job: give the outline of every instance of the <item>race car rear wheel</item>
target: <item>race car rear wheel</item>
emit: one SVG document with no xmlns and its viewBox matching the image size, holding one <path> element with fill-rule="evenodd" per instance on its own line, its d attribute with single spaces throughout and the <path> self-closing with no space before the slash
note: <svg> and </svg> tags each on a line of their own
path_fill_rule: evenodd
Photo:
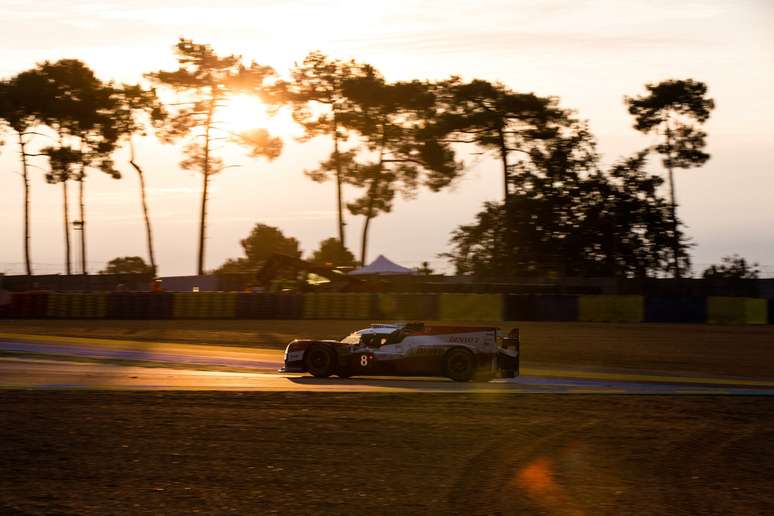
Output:
<svg viewBox="0 0 774 516">
<path fill-rule="evenodd" d="M 310 347 L 305 353 L 304 360 L 308 371 L 315 377 L 328 377 L 334 373 L 336 366 L 335 354 L 329 347 L 317 344 Z"/>
<path fill-rule="evenodd" d="M 456 348 L 451 350 L 446 354 L 444 366 L 446 375 L 452 380 L 460 382 L 467 382 L 471 380 L 475 374 L 476 368 L 475 357 L 469 350 L 461 348 Z"/>
</svg>

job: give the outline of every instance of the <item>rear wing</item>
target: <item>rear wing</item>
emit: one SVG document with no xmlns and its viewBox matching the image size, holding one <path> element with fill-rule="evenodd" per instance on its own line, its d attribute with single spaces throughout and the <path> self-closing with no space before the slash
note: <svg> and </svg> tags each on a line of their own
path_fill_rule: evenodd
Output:
<svg viewBox="0 0 774 516">
<path fill-rule="evenodd" d="M 519 328 L 514 328 L 506 336 L 502 338 L 502 351 L 498 352 L 497 358 L 499 374 L 499 377 L 512 378 L 520 375 L 520 343 Z"/>
<path fill-rule="evenodd" d="M 507 336 L 503 337 L 503 347 L 507 349 L 512 348 L 518 352 L 520 347 L 520 334 L 518 328 L 514 328 L 509 332 Z"/>
</svg>

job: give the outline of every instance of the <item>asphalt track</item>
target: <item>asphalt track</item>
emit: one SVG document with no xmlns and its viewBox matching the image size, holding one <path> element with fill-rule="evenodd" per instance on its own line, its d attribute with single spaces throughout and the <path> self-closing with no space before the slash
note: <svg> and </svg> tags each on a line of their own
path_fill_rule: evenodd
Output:
<svg viewBox="0 0 774 516">
<path fill-rule="evenodd" d="M 753 395 L 774 396 L 774 381 L 744 378 L 688 376 L 646 371 L 584 369 L 522 368 L 520 377 L 513 379 L 500 379 L 485 383 L 459 383 L 437 378 L 393 378 L 367 377 L 318 379 L 305 375 L 276 373 L 282 364 L 282 350 L 117 340 L 52 337 L 4 334 L 0 336 L 0 388 L 11 389 L 179 390 L 311 391 L 330 392 L 413 392 L 524 393 L 670 395 Z"/>
</svg>

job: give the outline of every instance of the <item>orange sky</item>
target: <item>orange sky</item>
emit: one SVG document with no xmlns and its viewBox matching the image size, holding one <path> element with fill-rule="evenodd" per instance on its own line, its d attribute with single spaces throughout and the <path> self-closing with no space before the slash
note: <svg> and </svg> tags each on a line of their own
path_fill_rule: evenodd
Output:
<svg viewBox="0 0 774 516">
<path fill-rule="evenodd" d="M 561 97 L 561 103 L 589 120 L 607 164 L 653 142 L 634 130 L 622 102 L 623 95 L 641 93 L 643 83 L 687 76 L 707 82 L 718 106 L 707 126 L 710 162 L 700 170 L 680 171 L 676 177 L 680 212 L 695 243 L 694 263 L 707 264 L 733 252 L 774 267 L 773 201 L 774 85 L 774 7 L 768 1 L 582 1 L 578 0 L 373 2 L 351 1 L 221 1 L 216 8 L 209 2 L 168 0 L 161 9 L 153 1 L 52 1 L 0 0 L 0 33 L 5 34 L 0 73 L 4 78 L 46 59 L 73 57 L 85 60 L 105 80 L 138 81 L 144 72 L 174 66 L 172 46 L 180 35 L 213 45 L 219 52 L 237 52 L 286 74 L 291 64 L 315 48 L 335 56 L 371 62 L 390 79 L 442 78 L 451 74 L 503 81 L 514 89 Z M 256 221 L 270 224 L 299 239 L 307 253 L 336 231 L 333 184 L 314 184 L 302 174 L 330 152 L 327 140 L 298 145 L 289 138 L 282 156 L 272 163 L 248 159 L 239 149 L 226 151 L 227 162 L 240 165 L 213 179 L 207 269 L 241 253 L 238 242 Z M 427 260 L 442 269 L 437 254 L 446 250 L 449 234 L 458 225 L 471 222 L 484 201 L 501 198 L 500 172 L 492 161 L 476 159 L 471 148 L 461 156 L 472 168 L 454 190 L 421 194 L 414 200 L 397 202 L 392 214 L 379 216 L 372 225 L 370 258 L 382 253 L 409 267 Z M 194 272 L 200 176 L 179 170 L 180 148 L 159 143 L 151 136 L 138 145 L 139 159 L 147 170 L 151 213 L 155 224 L 157 254 L 163 276 Z M 88 179 L 89 261 L 94 272 L 113 256 L 146 255 L 136 179 L 122 154 L 116 156 L 125 178 L 117 182 L 95 171 Z M 33 180 L 33 256 L 38 273 L 62 270 L 61 189 L 46 184 L 39 170 Z M 21 183 L 14 146 L 0 147 L 0 271 L 21 272 Z M 362 219 L 348 217 L 348 244 L 357 250 Z M 651 170 L 660 170 L 654 159 Z"/>
</svg>

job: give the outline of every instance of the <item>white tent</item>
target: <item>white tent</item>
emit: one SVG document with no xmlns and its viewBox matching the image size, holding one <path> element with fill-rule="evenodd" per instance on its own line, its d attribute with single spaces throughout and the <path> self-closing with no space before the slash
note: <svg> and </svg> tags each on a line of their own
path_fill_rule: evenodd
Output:
<svg viewBox="0 0 774 516">
<path fill-rule="evenodd" d="M 348 273 L 351 275 L 390 275 L 411 274 L 415 274 L 414 270 L 401 266 L 393 262 L 382 255 L 379 255 L 375 260 L 368 265 L 354 270 Z"/>
</svg>

